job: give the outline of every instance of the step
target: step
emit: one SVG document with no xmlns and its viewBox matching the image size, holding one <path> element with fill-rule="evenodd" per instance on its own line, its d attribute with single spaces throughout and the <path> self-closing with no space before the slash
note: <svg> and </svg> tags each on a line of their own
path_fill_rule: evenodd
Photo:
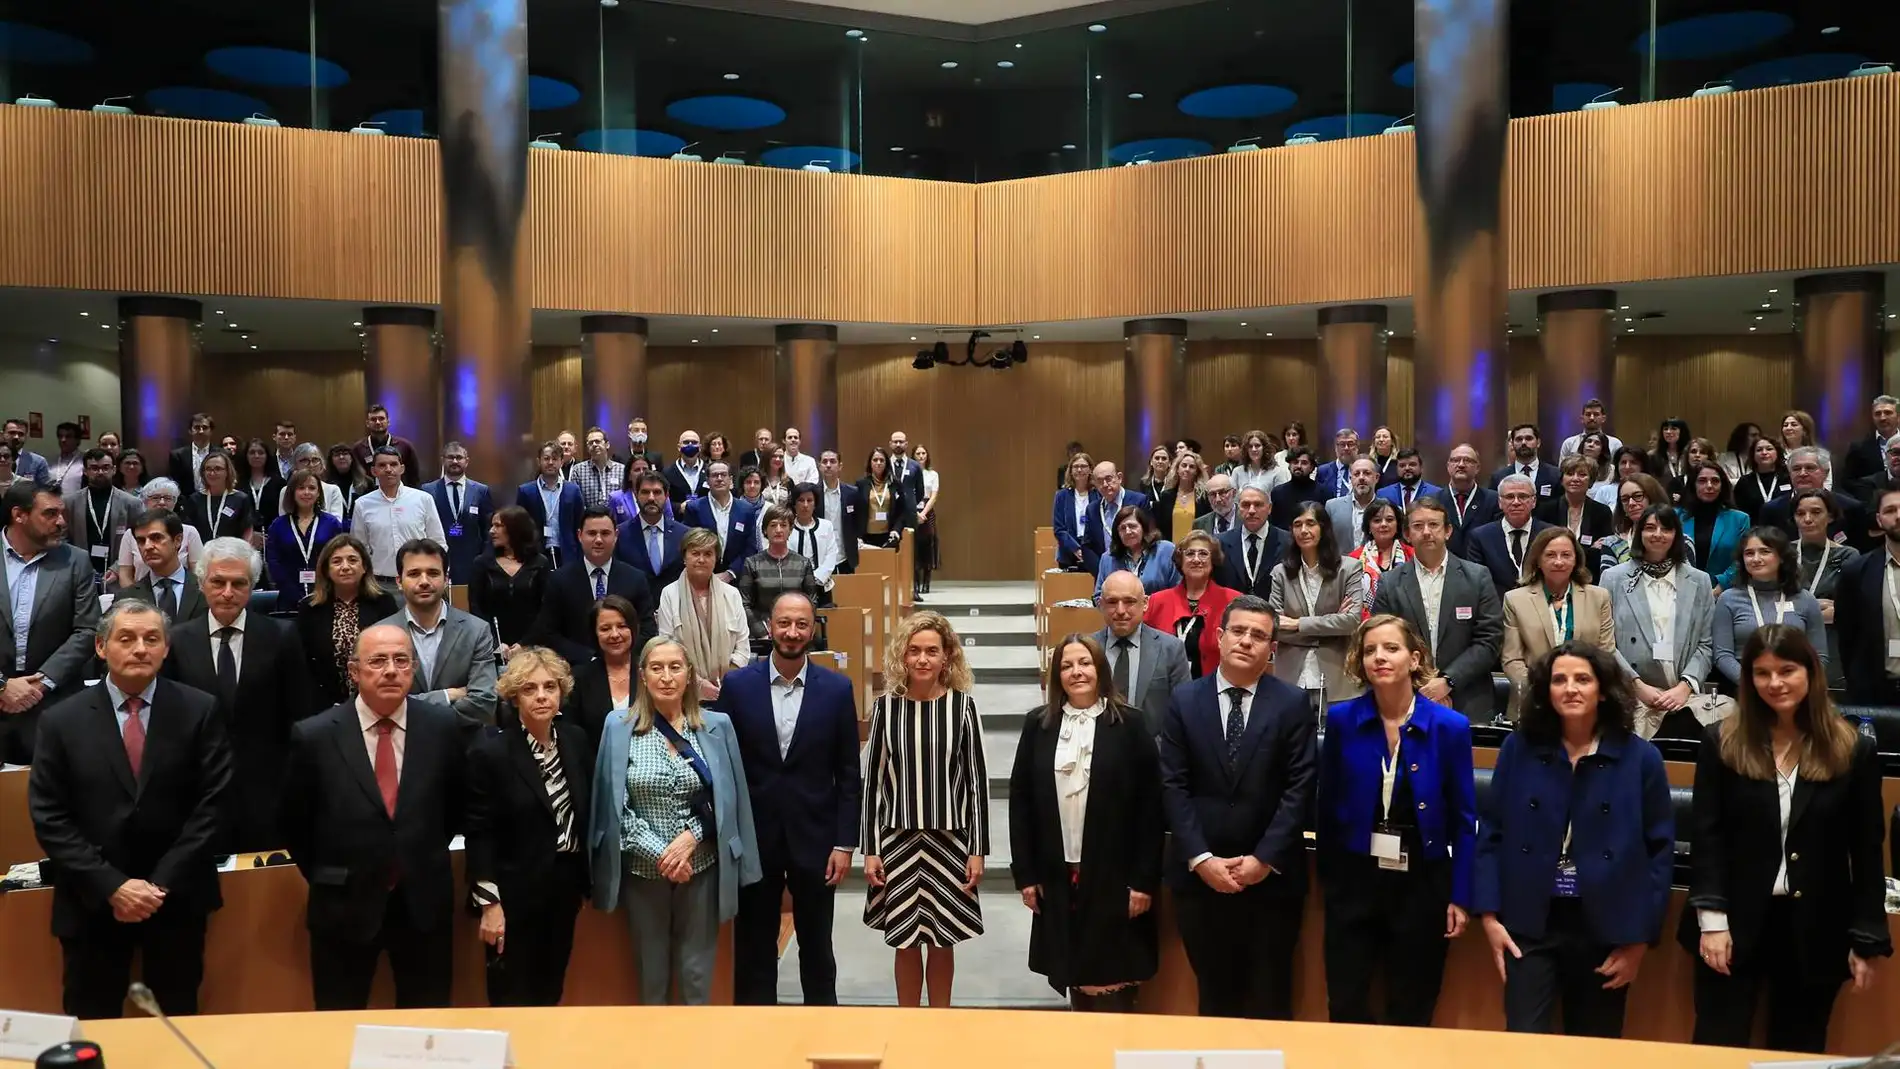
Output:
<svg viewBox="0 0 1900 1069">
<path fill-rule="evenodd" d="M 1044 703 L 1044 692 L 1040 681 L 1033 683 L 1011 683 L 1007 684 L 979 683 L 972 692 L 985 732 L 995 729 L 1019 733 L 1025 714 Z"/>
<path fill-rule="evenodd" d="M 1035 610 L 1033 592 L 1021 601 L 992 603 L 967 601 L 940 594 L 930 596 L 926 600 L 917 603 L 920 608 L 936 611 L 950 620 L 952 625 L 960 629 L 963 621 L 988 617 L 1001 617 L 1020 616 L 1033 618 Z"/>
<path fill-rule="evenodd" d="M 966 649 L 965 654 L 975 682 L 980 684 L 995 683 L 1035 683 L 1041 680 L 1041 654 L 1033 645 L 994 646 L 978 645 Z"/>
</svg>

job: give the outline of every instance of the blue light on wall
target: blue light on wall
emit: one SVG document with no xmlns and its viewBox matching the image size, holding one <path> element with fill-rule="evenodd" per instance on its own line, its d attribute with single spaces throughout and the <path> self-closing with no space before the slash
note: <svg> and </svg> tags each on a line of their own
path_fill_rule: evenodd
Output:
<svg viewBox="0 0 1900 1069">
<path fill-rule="evenodd" d="M 850 171 L 857 167 L 860 157 L 855 153 L 843 148 L 827 146 L 782 146 L 765 151 L 759 158 L 763 165 L 795 170 L 813 162 L 822 162 L 834 171 Z"/>
<path fill-rule="evenodd" d="M 82 40 L 60 32 L 15 22 L 0 21 L 0 60 L 15 63 L 57 65 L 83 64 L 93 61 L 94 53 L 92 47 Z"/>
<path fill-rule="evenodd" d="M 1128 163 L 1138 157 L 1156 162 L 1190 158 L 1205 155 L 1212 151 L 1212 145 L 1204 140 L 1181 137 L 1160 137 L 1123 142 L 1108 149 L 1108 158 L 1118 163 Z"/>
<path fill-rule="evenodd" d="M 211 71 L 242 84 L 271 87 L 309 88 L 312 84 L 312 61 L 310 53 L 272 47 L 237 46 L 215 49 L 205 55 L 205 64 Z M 335 62 L 317 56 L 314 71 L 316 88 L 335 88 L 348 83 L 350 79 L 347 71 Z"/>
<path fill-rule="evenodd" d="M 1353 113 L 1306 118 L 1290 121 L 1286 126 L 1286 133 L 1290 136 L 1295 133 L 1309 134 L 1322 141 L 1357 136 L 1375 135 L 1395 123 L 1399 117 L 1380 113 Z"/>
<path fill-rule="evenodd" d="M 695 126 L 728 131 L 760 129 L 776 125 L 786 120 L 787 112 L 778 105 L 762 99 L 736 95 L 707 95 L 681 99 L 668 105 L 665 112 L 673 120 Z"/>
<path fill-rule="evenodd" d="M 584 131 L 577 136 L 575 145 L 582 150 L 633 156 L 668 157 L 680 151 L 687 143 L 684 139 L 665 132 L 630 128 L 607 128 Z"/>
<path fill-rule="evenodd" d="M 419 137 L 425 135 L 424 122 L 424 112 L 420 109 L 391 109 L 376 113 L 370 117 L 370 121 L 380 123 L 387 134 L 401 136 Z"/>
<path fill-rule="evenodd" d="M 558 79 L 535 75 L 528 78 L 529 109 L 534 111 L 559 109 L 573 105 L 581 99 L 581 92 L 576 86 Z"/>
<path fill-rule="evenodd" d="M 1558 112 L 1579 110 L 1587 103 L 1596 97 L 1613 91 L 1616 87 L 1608 84 L 1581 82 L 1557 83 L 1553 88 L 1553 97 L 1552 110 Z"/>
<path fill-rule="evenodd" d="M 1840 78 L 1867 61 L 1867 57 L 1849 53 L 1811 53 L 1782 57 L 1746 66 L 1728 75 L 1737 90 L 1742 90 Z"/>
<path fill-rule="evenodd" d="M 1656 58 L 1670 60 L 1703 59 L 1744 52 L 1780 38 L 1793 30 L 1793 19 L 1782 13 L 1765 11 L 1742 11 L 1712 14 L 1679 19 L 1661 26 L 1655 31 L 1654 44 Z M 1639 35 L 1633 47 L 1638 53 L 1649 53 L 1652 35 L 1646 31 Z"/>
<path fill-rule="evenodd" d="M 1415 88 L 1415 63 L 1408 61 L 1394 70 L 1391 76 L 1393 83 L 1404 88 Z"/>
<path fill-rule="evenodd" d="M 226 90 L 198 87 L 164 87 L 148 91 L 145 95 L 146 103 L 156 111 L 172 116 L 201 119 L 238 121 L 257 113 L 268 113 L 269 109 L 265 101 L 243 94 Z"/>
<path fill-rule="evenodd" d="M 1299 98 L 1292 90 L 1278 86 L 1254 83 L 1217 86 L 1190 93 L 1180 99 L 1177 106 L 1184 114 L 1202 118 L 1225 119 L 1247 119 L 1273 114 L 1291 108 Z"/>
</svg>

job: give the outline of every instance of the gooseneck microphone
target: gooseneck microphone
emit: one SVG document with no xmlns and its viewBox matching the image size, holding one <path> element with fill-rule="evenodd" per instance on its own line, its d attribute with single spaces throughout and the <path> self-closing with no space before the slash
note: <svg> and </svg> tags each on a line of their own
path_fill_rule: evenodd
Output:
<svg viewBox="0 0 1900 1069">
<path fill-rule="evenodd" d="M 128 997 L 135 1006 L 162 1022 L 185 1048 L 190 1052 L 205 1069 L 218 1069 L 184 1034 L 172 1021 L 160 1005 L 150 988 L 142 982 L 133 982 L 128 989 Z"/>
</svg>

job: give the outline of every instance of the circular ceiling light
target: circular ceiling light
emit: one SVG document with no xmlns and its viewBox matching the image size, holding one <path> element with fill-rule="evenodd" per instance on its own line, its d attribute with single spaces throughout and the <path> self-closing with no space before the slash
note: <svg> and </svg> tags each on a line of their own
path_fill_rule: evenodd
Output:
<svg viewBox="0 0 1900 1069">
<path fill-rule="evenodd" d="M 1003 69 L 1010 69 L 1015 66 L 1014 61 L 1002 60 L 996 63 L 996 67 Z"/>
<path fill-rule="evenodd" d="M 583 131 L 575 138 L 575 146 L 580 149 L 611 154 L 665 158 L 682 150 L 687 143 L 684 139 L 672 134 L 659 131 L 631 128 L 606 128 Z"/>
<path fill-rule="evenodd" d="M 570 106 L 581 100 L 581 92 L 576 86 L 558 79 L 541 76 L 530 76 L 528 80 L 528 106 L 530 110 L 552 110 Z"/>
<path fill-rule="evenodd" d="M 854 28 L 846 31 L 845 34 L 848 38 L 860 38 L 864 36 L 864 30 Z"/>
<path fill-rule="evenodd" d="M 237 46 L 214 49 L 204 56 L 205 64 L 212 71 L 238 83 L 258 86 L 308 88 L 312 86 L 313 76 L 316 88 L 334 88 L 348 83 L 350 79 L 346 70 L 334 62 L 317 56 L 313 61 L 310 53 L 272 47 Z"/>
<path fill-rule="evenodd" d="M 1653 37 L 1648 30 L 1638 35 L 1633 50 L 1647 55 L 1653 47 L 1655 58 L 1670 60 L 1703 59 L 1744 52 L 1766 44 L 1789 33 L 1794 28 L 1794 20 L 1789 15 L 1771 11 L 1736 11 L 1689 17 L 1667 23 L 1655 29 Z"/>
<path fill-rule="evenodd" d="M 690 125 L 725 131 L 752 130 L 774 126 L 785 121 L 787 113 L 780 105 L 758 98 L 733 95 L 708 95 L 681 99 L 667 105 L 665 112 L 670 118 Z"/>
<path fill-rule="evenodd" d="M 94 59 L 94 51 L 88 43 L 64 33 L 35 26 L 0 20 L 0 60 L 27 64 L 64 65 L 89 63 Z"/>
<path fill-rule="evenodd" d="M 738 73 L 728 72 L 723 75 L 724 80 L 733 81 L 739 80 L 740 76 Z"/>
<path fill-rule="evenodd" d="M 1127 99 L 1138 101 L 1144 99 L 1144 93 L 1138 92 L 1131 92 L 1127 94 Z"/>
<path fill-rule="evenodd" d="M 1111 147 L 1108 152 L 1109 159 L 1117 163 L 1127 163 L 1138 157 L 1158 162 L 1202 156 L 1212 151 L 1212 145 L 1208 141 L 1182 137 L 1162 137 L 1129 141 Z"/>
<path fill-rule="evenodd" d="M 145 94 L 146 102 L 156 111 L 166 115 L 211 120 L 239 121 L 254 114 L 268 112 L 268 106 L 264 101 L 244 94 L 220 89 L 178 86 L 153 89 Z"/>
<path fill-rule="evenodd" d="M 940 63 L 940 67 L 947 70 L 950 69 L 956 69 L 960 64 L 954 60 L 945 60 Z"/>
<path fill-rule="evenodd" d="M 1180 98 L 1176 106 L 1185 114 L 1199 118 L 1226 119 L 1256 118 L 1286 110 L 1297 102 L 1299 96 L 1291 90 L 1273 84 L 1243 83 L 1211 87 L 1192 92 Z"/>
<path fill-rule="evenodd" d="M 1106 25 L 1099 23 L 1089 24 L 1087 28 L 1089 32 L 1098 33 L 1106 32 L 1108 28 Z"/>
</svg>

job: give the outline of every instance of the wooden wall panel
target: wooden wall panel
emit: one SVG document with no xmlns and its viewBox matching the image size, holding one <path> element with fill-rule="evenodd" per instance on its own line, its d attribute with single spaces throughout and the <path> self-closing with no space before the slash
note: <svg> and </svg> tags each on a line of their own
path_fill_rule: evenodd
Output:
<svg viewBox="0 0 1900 1069">
<path fill-rule="evenodd" d="M 679 435 L 684 429 L 695 429 L 703 439 L 714 431 L 724 432 L 733 445 L 734 457 L 750 448 L 750 438 L 755 428 L 775 425 L 774 347 L 770 346 L 718 347 L 691 346 L 675 347 L 655 346 L 649 349 L 650 436 L 655 448 L 671 457 Z"/>
<path fill-rule="evenodd" d="M 298 353 L 278 352 L 245 355 L 206 354 L 199 382 L 203 408 L 215 418 L 219 436 L 229 432 L 245 440 L 256 437 L 269 441 L 279 418 L 295 421 L 300 438 L 326 449 L 336 443 L 353 441 L 363 436 L 366 393 L 362 355 L 354 350 Z M 433 461 L 424 461 L 433 470 Z"/>
<path fill-rule="evenodd" d="M 1642 446 L 1664 418 L 1677 417 L 1687 420 L 1693 434 L 1710 438 L 1720 450 L 1734 424 L 1750 420 L 1769 428 L 1793 402 L 1794 340 L 1790 334 L 1725 336 L 1645 335 L 1626 336 L 1619 342 L 1609 428 L 1627 443 Z M 1565 428 L 1563 434 L 1576 433 L 1576 428 Z"/>
<path fill-rule="evenodd" d="M 1187 351 L 1186 392 L 1190 434 L 1202 441 L 1209 463 L 1218 463 L 1222 456 L 1219 443 L 1226 434 L 1241 434 L 1258 428 L 1276 436 L 1290 419 L 1304 422 L 1310 435 L 1317 433 L 1317 347 L 1314 339 L 1212 339 L 1190 341 Z M 1129 462 L 1139 470 L 1142 458 L 1130 458 Z"/>
<path fill-rule="evenodd" d="M 579 438 L 583 438 L 580 368 L 581 354 L 578 346 L 537 346 L 532 349 L 529 381 L 532 438 L 536 443 L 553 440 L 563 431 L 571 431 Z M 624 436 L 624 427 L 610 437 L 618 443 Z"/>
</svg>

